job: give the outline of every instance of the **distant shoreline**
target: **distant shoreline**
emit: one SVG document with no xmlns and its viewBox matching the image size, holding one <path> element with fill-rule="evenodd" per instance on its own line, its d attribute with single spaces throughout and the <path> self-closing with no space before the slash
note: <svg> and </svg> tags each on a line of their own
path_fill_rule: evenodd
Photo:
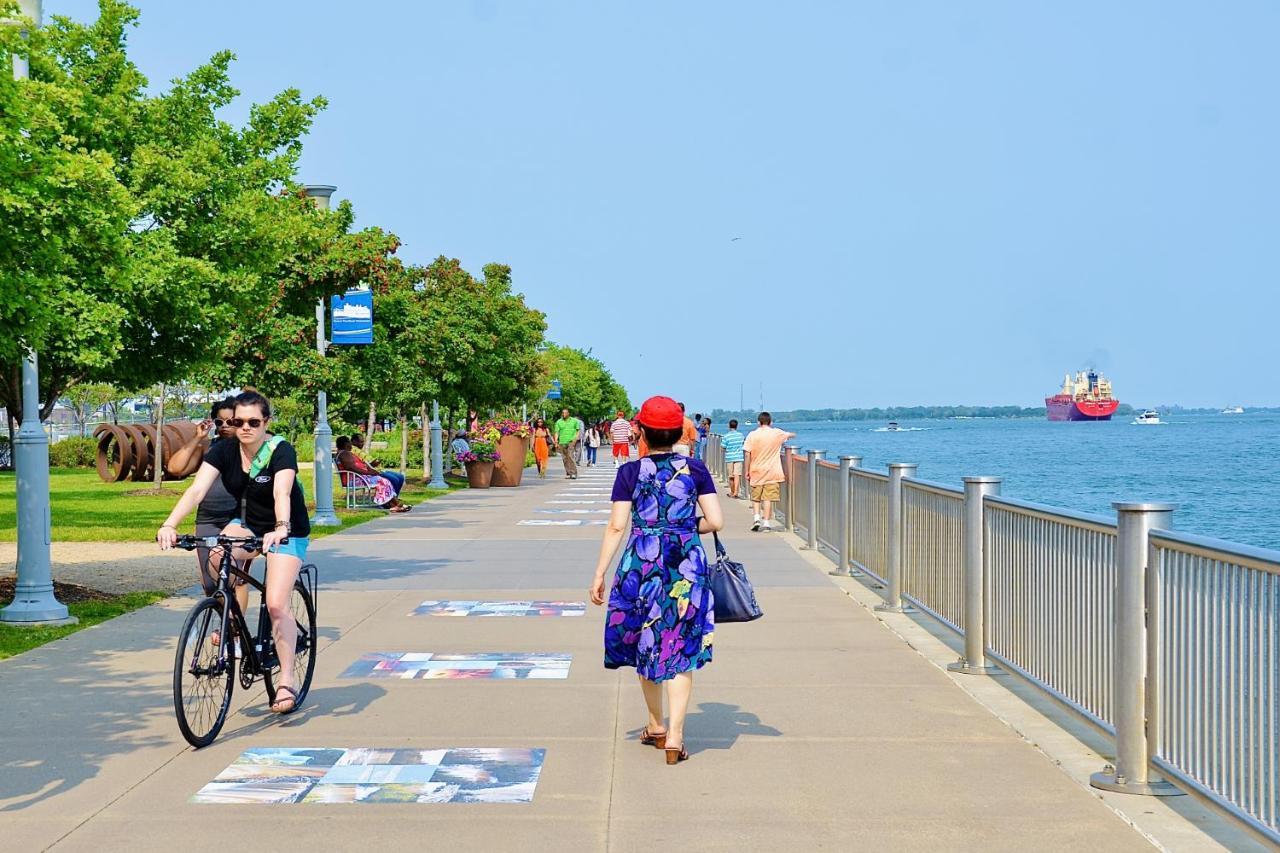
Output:
<svg viewBox="0 0 1280 853">
<path fill-rule="evenodd" d="M 908 407 L 879 407 L 875 408 L 776 410 L 770 411 L 776 421 L 792 423 L 826 421 L 892 421 L 936 419 L 1045 419 L 1046 407 L 994 406 L 912 406 Z M 745 423 L 753 422 L 758 414 L 754 411 L 730 411 L 716 408 L 708 415 L 716 425 L 733 418 Z M 1170 414 L 1221 414 L 1221 410 L 1212 408 L 1189 408 L 1178 406 L 1156 406 L 1160 412 Z M 1133 416 L 1138 410 L 1130 404 L 1121 404 L 1115 414 L 1116 418 Z M 1245 413 L 1275 413 L 1280 411 L 1278 407 L 1256 407 L 1247 409 Z"/>
</svg>

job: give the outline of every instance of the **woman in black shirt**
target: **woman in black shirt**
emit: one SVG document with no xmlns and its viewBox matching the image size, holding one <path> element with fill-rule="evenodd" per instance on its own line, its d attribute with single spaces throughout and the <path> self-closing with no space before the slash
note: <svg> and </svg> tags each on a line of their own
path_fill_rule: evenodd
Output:
<svg viewBox="0 0 1280 853">
<path fill-rule="evenodd" d="M 234 397 L 235 441 L 225 440 L 211 446 L 195 478 L 156 535 L 162 549 L 171 548 L 177 539 L 176 526 L 205 498 L 217 480 L 238 503 L 239 511 L 222 532 L 225 536 L 260 536 L 266 557 L 266 604 L 271 618 L 274 640 L 281 667 L 280 684 L 271 711 L 284 714 L 295 709 L 294 664 L 297 626 L 289 607 L 292 590 L 309 543 L 310 526 L 303 494 L 297 479 L 298 464 L 295 449 L 278 436 L 269 436 L 267 429 L 271 412 L 269 400 L 252 390 Z M 252 559 L 258 553 L 236 550 L 236 559 Z"/>
</svg>

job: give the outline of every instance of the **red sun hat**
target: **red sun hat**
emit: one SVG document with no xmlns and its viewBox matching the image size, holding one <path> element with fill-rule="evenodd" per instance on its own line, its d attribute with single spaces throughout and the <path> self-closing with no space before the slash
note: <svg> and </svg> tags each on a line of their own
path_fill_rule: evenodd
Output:
<svg viewBox="0 0 1280 853">
<path fill-rule="evenodd" d="M 638 414 L 638 419 L 641 424 L 656 429 L 675 429 L 683 426 L 684 416 L 677 402 L 669 397 L 661 396 L 654 396 L 644 402 Z"/>
</svg>

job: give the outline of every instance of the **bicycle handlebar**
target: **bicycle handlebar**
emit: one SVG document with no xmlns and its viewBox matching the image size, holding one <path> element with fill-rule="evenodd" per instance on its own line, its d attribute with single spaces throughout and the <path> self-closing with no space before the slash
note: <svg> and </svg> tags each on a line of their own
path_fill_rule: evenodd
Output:
<svg viewBox="0 0 1280 853">
<path fill-rule="evenodd" d="M 218 546 L 231 547 L 241 547 L 245 550 L 252 551 L 260 551 L 262 547 L 262 538 L 257 536 L 239 537 L 233 537 L 221 535 L 203 536 L 184 534 L 177 537 L 175 547 L 190 551 L 200 547 L 213 548 Z M 279 540 L 278 544 L 284 544 L 288 542 L 287 538 Z"/>
</svg>

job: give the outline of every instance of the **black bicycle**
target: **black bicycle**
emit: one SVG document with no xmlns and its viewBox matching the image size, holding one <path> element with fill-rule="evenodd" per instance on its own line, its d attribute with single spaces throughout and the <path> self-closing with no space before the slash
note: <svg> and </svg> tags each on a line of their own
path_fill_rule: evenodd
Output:
<svg viewBox="0 0 1280 853">
<path fill-rule="evenodd" d="M 236 678 L 236 659 L 240 663 L 239 684 L 248 691 L 259 676 L 264 678 L 269 704 L 274 705 L 279 684 L 279 660 L 272 637 L 271 622 L 265 602 L 265 586 L 237 565 L 231 552 L 236 546 L 248 551 L 260 551 L 263 543 L 259 537 L 197 536 L 187 535 L 177 537 L 176 547 L 191 551 L 199 547 L 221 550 L 217 586 L 211 594 L 196 604 L 187 616 L 177 643 L 174 671 L 174 704 L 178 725 L 185 739 L 196 748 L 208 745 L 217 737 L 227 717 Z M 302 705 L 310 687 L 314 670 L 317 639 L 315 598 L 319 572 L 313 564 L 302 565 L 291 595 L 290 608 L 298 626 L 293 685 L 283 685 L 294 691 L 295 701 L 290 713 Z M 233 577 L 240 577 L 260 594 L 256 634 L 250 634 L 245 614 L 241 612 L 230 582 Z"/>
</svg>

